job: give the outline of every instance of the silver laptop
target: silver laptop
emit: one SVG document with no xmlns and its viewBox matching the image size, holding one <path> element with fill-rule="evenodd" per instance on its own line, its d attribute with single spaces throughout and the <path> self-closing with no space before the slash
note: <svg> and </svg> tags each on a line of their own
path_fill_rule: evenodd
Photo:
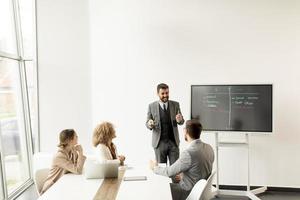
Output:
<svg viewBox="0 0 300 200">
<path fill-rule="evenodd" d="M 118 173 L 119 161 L 117 160 L 109 160 L 105 162 L 101 163 L 98 162 L 94 160 L 89 160 L 87 159 L 84 165 L 84 176 L 88 179 L 92 179 L 111 178 L 116 178 L 118 177 Z"/>
</svg>

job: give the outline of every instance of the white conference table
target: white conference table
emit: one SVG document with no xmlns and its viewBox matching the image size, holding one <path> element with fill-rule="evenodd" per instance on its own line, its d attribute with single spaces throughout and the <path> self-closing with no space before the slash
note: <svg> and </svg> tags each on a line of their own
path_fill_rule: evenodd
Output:
<svg viewBox="0 0 300 200">
<path fill-rule="evenodd" d="M 170 178 L 156 175 L 147 167 L 134 167 L 126 169 L 124 177 L 129 176 L 147 176 L 147 180 L 143 181 L 122 181 L 119 190 L 117 194 L 117 200 L 137 200 L 144 199 L 142 200 L 152 199 L 150 200 L 156 199 L 171 200 L 172 198 L 169 184 L 171 180 Z M 104 179 L 86 179 L 83 175 L 67 174 L 63 176 L 51 187 L 41 196 L 37 200 L 93 200 Z"/>
<path fill-rule="evenodd" d="M 68 174 L 66 174 L 63 176 L 53 185 L 42 195 L 37 199 L 40 200 L 92 200 L 96 193 L 98 189 L 101 185 L 104 179 L 87 179 L 82 175 Z"/>
<path fill-rule="evenodd" d="M 117 196 L 117 200 L 158 200 L 158 199 L 165 200 L 172 200 L 171 192 L 169 183 L 172 182 L 170 178 L 154 174 L 147 166 L 146 170 L 145 167 L 134 167 L 131 169 L 127 169 L 125 172 L 124 177 L 137 176 L 146 176 L 148 180 L 134 181 L 125 181 L 123 180 L 120 186 Z"/>
</svg>

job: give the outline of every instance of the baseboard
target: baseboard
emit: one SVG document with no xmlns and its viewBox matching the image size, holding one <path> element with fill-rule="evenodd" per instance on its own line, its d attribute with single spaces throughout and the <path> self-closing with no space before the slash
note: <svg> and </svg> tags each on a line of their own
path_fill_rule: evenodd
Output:
<svg viewBox="0 0 300 200">
<path fill-rule="evenodd" d="M 271 191 L 286 192 L 300 192 L 300 188 L 283 187 L 271 187 L 267 186 L 267 191 Z M 230 190 L 246 190 L 247 188 L 246 186 L 230 185 L 219 185 L 220 190 L 221 189 Z M 263 186 L 251 186 L 250 189 L 252 190 L 258 188 Z M 215 184 L 214 186 L 216 186 Z"/>
</svg>

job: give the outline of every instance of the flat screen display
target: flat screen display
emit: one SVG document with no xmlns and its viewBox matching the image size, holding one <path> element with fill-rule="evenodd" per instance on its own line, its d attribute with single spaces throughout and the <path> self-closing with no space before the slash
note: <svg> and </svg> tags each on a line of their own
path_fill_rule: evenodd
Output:
<svg viewBox="0 0 300 200">
<path fill-rule="evenodd" d="M 266 85 L 191 85 L 191 118 L 200 120 L 204 130 L 209 131 L 228 131 L 251 132 L 272 132 L 273 121 L 272 117 L 272 84 Z"/>
</svg>

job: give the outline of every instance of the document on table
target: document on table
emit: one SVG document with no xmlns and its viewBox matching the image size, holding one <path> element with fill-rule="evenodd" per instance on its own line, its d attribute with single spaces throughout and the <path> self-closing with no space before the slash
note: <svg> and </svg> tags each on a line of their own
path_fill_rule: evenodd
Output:
<svg viewBox="0 0 300 200">
<path fill-rule="evenodd" d="M 126 181 L 140 181 L 147 180 L 147 176 L 126 176 L 126 178 L 125 176 L 123 180 Z"/>
</svg>

